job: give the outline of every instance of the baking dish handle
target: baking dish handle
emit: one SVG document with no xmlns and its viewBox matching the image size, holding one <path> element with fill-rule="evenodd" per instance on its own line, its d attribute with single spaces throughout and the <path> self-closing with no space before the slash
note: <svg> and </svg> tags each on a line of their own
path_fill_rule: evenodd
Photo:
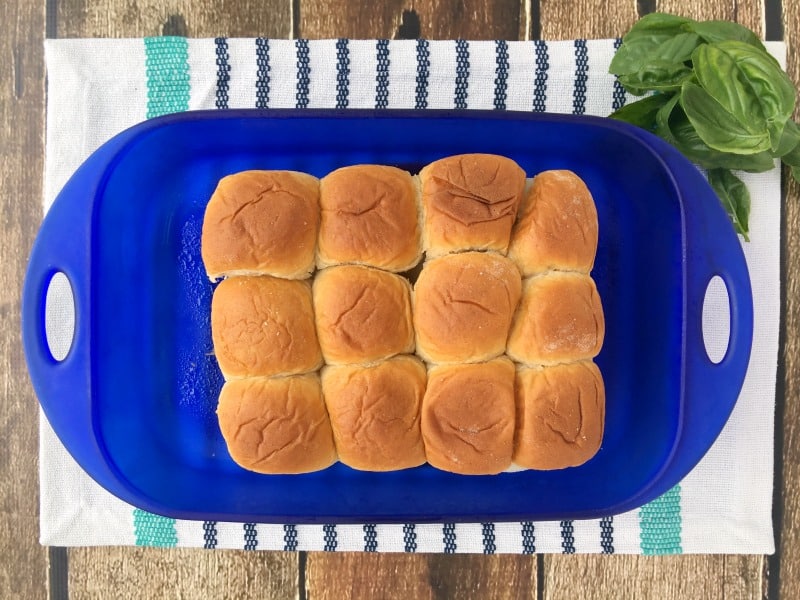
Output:
<svg viewBox="0 0 800 600">
<path fill-rule="evenodd" d="M 122 134 L 100 148 L 77 170 L 62 190 L 43 221 L 31 251 L 22 292 L 21 329 L 24 352 L 32 383 L 40 404 L 55 433 L 77 462 L 97 481 L 114 492 L 126 496 L 111 466 L 95 431 L 92 399 L 92 241 L 94 200 L 104 185 L 109 166 L 131 135 Z M 71 288 L 75 318 L 71 344 L 62 360 L 55 359 L 48 343 L 46 327 L 46 300 L 49 287 L 55 273 L 64 273 Z"/>
<path fill-rule="evenodd" d="M 749 363 L 753 334 L 753 302 L 750 278 L 742 246 L 717 196 L 697 168 L 672 147 L 657 139 L 653 143 L 673 173 L 682 200 L 685 231 L 685 332 L 683 349 L 685 378 L 682 399 L 682 427 L 678 446 L 662 480 L 674 484 L 681 475 L 688 472 L 702 457 L 724 427 L 740 394 Z M 721 278 L 728 292 L 730 315 L 730 332 L 727 350 L 722 360 L 715 364 L 708 356 L 703 333 L 703 308 L 709 283 L 715 275 Z"/>
</svg>

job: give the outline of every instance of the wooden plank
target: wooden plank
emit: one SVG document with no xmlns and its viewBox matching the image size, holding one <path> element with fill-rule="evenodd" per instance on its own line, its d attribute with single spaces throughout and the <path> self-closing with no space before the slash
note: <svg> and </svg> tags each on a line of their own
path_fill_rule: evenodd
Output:
<svg viewBox="0 0 800 600">
<path fill-rule="evenodd" d="M 291 37 L 291 0 L 206 0 L 199 2 L 192 0 L 58 0 L 57 27 L 57 37 L 133 37 L 163 35 L 181 35 L 193 37 L 229 36 L 234 37 Z"/>
<path fill-rule="evenodd" d="M 69 584 L 70 598 L 117 598 L 150 600 L 154 598 L 180 598 L 184 600 L 206 600 L 212 598 L 295 598 L 299 596 L 298 586 L 297 553 L 282 553 L 217 550 L 130 548 L 78 548 L 70 550 L 69 565 Z"/>
<path fill-rule="evenodd" d="M 0 598 L 46 598 L 47 565 L 46 549 L 38 545 L 38 501 L 37 444 L 38 416 L 37 403 L 30 385 L 19 337 L 20 293 L 28 253 L 41 218 L 44 88 L 43 57 L 42 45 L 45 26 L 44 2 L 25 1 L 0 3 L 0 121 L 0 301 L 0 387 L 4 407 L 0 413 L 0 432 L 5 448 L 0 466 L 0 550 L 3 556 L 0 572 Z"/>
<path fill-rule="evenodd" d="M 303 0 L 300 4 L 297 32 L 299 36 L 310 38 L 348 37 L 355 38 L 389 38 L 412 39 L 421 37 L 431 39 L 499 39 L 516 40 L 520 33 L 520 23 L 524 23 L 524 4 L 517 0 L 391 0 L 387 2 L 357 2 L 321 0 Z"/>
<path fill-rule="evenodd" d="M 260 597 L 293 598 L 298 596 L 299 555 L 295 553 L 278 553 L 215 551 L 180 549 L 100 548 L 70 549 L 69 554 L 69 580 L 70 598 L 156 598 L 160 597 L 191 598 L 251 598 Z M 119 37 L 169 34 L 208 37 L 217 35 L 291 37 L 291 3 L 287 0 L 206 0 L 200 3 L 189 0 L 59 0 L 56 30 L 59 37 Z"/>
<path fill-rule="evenodd" d="M 782 461 L 778 466 L 780 478 L 783 484 L 779 494 L 777 515 L 782 526 L 779 540 L 778 555 L 770 561 L 772 580 L 768 589 L 772 594 L 771 598 L 800 598 L 800 404 L 797 400 L 800 395 L 800 185 L 784 171 L 784 178 L 787 183 L 783 227 L 785 300 L 784 343 L 782 359 L 784 367 L 784 385 Z M 800 19 L 800 0 L 783 0 L 782 6 L 784 39 L 788 48 L 787 70 L 797 89 L 800 89 L 800 29 L 796 26 Z M 795 121 L 800 121 L 800 106 L 794 113 Z"/>
<path fill-rule="evenodd" d="M 763 557 L 682 556 L 678 557 L 659 557 L 619 556 L 612 558 L 600 556 L 552 556 L 544 558 L 545 570 L 544 590 L 546 598 L 607 598 L 611 597 L 644 598 L 676 597 L 689 598 L 741 597 L 748 598 L 759 596 L 762 585 Z M 590 38 L 622 36 L 638 18 L 637 3 L 625 1 L 586 0 L 577 3 L 566 0 L 541 0 L 541 30 L 543 39 L 566 39 L 578 36 Z M 736 19 L 761 34 L 760 3 L 754 2 L 690 1 L 666 0 L 655 2 L 655 10 L 683 14 L 702 19 Z"/>
<path fill-rule="evenodd" d="M 536 558 L 531 556 L 436 555 L 329 553 L 309 554 L 306 589 L 308 597 L 321 600 L 347 600 L 363 598 L 379 598 L 387 600 L 397 600 L 471 597 L 504 599 L 532 597 L 536 590 Z"/>
<path fill-rule="evenodd" d="M 673 598 L 707 600 L 738 598 L 756 598 L 761 596 L 761 579 L 753 576 L 752 563 L 760 564 L 764 557 L 678 556 L 655 557 L 635 556 L 595 556 L 565 557 L 560 560 L 545 560 L 544 600 L 556 600 L 578 598 L 585 600 L 603 600 L 609 598 L 625 598 L 629 600 L 648 600 L 652 598 Z"/>
</svg>

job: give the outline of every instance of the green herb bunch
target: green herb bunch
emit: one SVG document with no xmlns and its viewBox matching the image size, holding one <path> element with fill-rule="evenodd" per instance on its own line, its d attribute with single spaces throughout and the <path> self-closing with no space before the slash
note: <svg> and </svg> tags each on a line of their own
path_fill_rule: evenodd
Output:
<svg viewBox="0 0 800 600">
<path fill-rule="evenodd" d="M 747 239 L 750 199 L 746 185 L 731 171 L 763 172 L 771 169 L 778 158 L 791 168 L 792 176 L 800 182 L 800 128 L 791 118 L 797 96 L 791 80 L 753 32 L 743 26 L 727 21 L 698 21 L 668 14 L 654 13 L 640 19 L 625 36 L 608 70 L 617 76 L 624 89 L 635 96 L 656 92 L 623 107 L 610 116 L 651 131 L 673 145 L 689 159 L 707 170 L 709 182 L 721 200 L 737 231 Z"/>
</svg>

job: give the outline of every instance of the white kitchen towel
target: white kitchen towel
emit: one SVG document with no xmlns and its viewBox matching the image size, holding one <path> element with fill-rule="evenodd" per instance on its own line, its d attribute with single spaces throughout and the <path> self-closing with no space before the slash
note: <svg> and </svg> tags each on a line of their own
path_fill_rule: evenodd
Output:
<svg viewBox="0 0 800 600">
<path fill-rule="evenodd" d="M 629 99 L 607 69 L 619 40 L 510 42 L 346 40 L 190 39 L 166 37 L 123 40 L 51 40 L 45 43 L 48 81 L 45 212 L 72 173 L 93 150 L 122 130 L 148 118 L 175 111 L 216 108 L 434 108 L 489 109 L 606 115 Z M 779 321 L 780 170 L 743 176 L 752 194 L 751 243 L 743 243 L 752 281 L 755 310 L 755 333 L 750 366 L 739 401 L 721 436 L 699 465 L 675 489 L 640 509 L 600 520 L 581 521 L 408 525 L 295 525 L 178 521 L 135 509 L 101 489 L 76 465 L 42 416 L 40 444 L 41 514 L 40 540 L 43 544 L 71 546 L 106 544 L 292 550 L 507 553 L 772 553 L 773 427 Z M 727 301 L 723 289 L 712 289 L 709 301 L 704 327 L 709 344 L 724 349 L 728 332 Z M 52 343 L 66 349 L 71 331 L 68 293 L 54 289 L 49 305 Z M 785 45 L 772 42 L 769 50 L 783 61 Z"/>
</svg>

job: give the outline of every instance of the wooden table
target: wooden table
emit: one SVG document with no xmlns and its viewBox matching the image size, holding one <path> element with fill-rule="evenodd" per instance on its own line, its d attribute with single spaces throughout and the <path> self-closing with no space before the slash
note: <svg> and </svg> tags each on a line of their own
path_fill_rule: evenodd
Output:
<svg viewBox="0 0 800 600">
<path fill-rule="evenodd" d="M 800 402 L 800 187 L 794 182 L 787 186 L 782 238 L 783 314 L 776 415 L 776 486 L 774 507 L 778 552 L 773 556 L 695 556 L 655 557 L 621 556 L 490 556 L 288 553 L 120 548 L 48 549 L 38 546 L 37 406 L 27 374 L 19 338 L 20 289 L 27 256 L 41 218 L 45 84 L 42 43 L 45 37 L 128 37 L 166 34 L 198 37 L 227 36 L 396 38 L 541 39 L 603 38 L 621 36 L 640 16 L 655 10 L 742 22 L 767 39 L 785 39 L 789 46 L 789 72 L 796 84 L 800 78 L 800 0 L 433 0 L 393 0 L 386 2 L 327 0 L 3 0 L 0 4 L 0 219 L 0 386 L 3 404 L 0 431 L 7 449 L 0 460 L 0 598 L 332 598 L 546 598 L 800 598 Z"/>
</svg>

